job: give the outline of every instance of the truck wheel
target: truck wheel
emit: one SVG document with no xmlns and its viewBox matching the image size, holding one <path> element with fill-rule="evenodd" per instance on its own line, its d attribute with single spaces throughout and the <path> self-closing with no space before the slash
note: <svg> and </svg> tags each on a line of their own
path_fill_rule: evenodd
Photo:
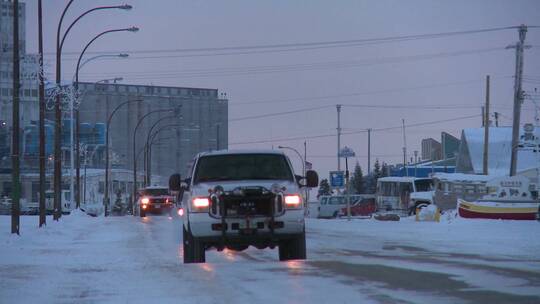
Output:
<svg viewBox="0 0 540 304">
<path fill-rule="evenodd" d="M 193 259 L 192 246 L 191 247 L 192 242 L 190 234 L 187 232 L 184 225 L 182 225 L 183 231 L 183 259 L 184 263 L 193 263 Z"/>
<path fill-rule="evenodd" d="M 294 238 L 289 240 L 283 241 L 279 244 L 279 261 L 296 260 L 306 260 L 306 248 L 305 231 Z"/>
<path fill-rule="evenodd" d="M 185 227 L 183 225 L 183 239 L 184 259 L 184 263 L 205 263 L 205 244 L 193 236 L 190 231 L 186 231 Z"/>
</svg>

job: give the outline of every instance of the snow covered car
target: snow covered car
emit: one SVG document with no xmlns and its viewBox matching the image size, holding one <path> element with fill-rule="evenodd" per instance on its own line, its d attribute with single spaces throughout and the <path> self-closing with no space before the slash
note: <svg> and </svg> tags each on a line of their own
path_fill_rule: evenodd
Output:
<svg viewBox="0 0 540 304">
<path fill-rule="evenodd" d="M 141 217 L 145 217 L 147 213 L 161 214 L 164 213 L 171 213 L 175 206 L 174 204 L 173 197 L 169 194 L 169 190 L 167 187 L 159 186 L 151 186 L 140 190 L 138 204 L 139 214 Z"/>
<path fill-rule="evenodd" d="M 305 208 L 301 194 L 301 187 L 317 187 L 318 177 L 315 171 L 308 170 L 305 177 L 295 175 L 288 157 L 282 151 L 233 151 L 223 150 L 198 154 L 194 160 L 190 177 L 182 182 L 178 173 L 170 177 L 170 187 L 174 192 L 179 188 L 183 209 L 183 239 L 184 263 L 205 263 L 205 251 L 212 247 L 220 251 L 225 248 L 240 251 L 252 246 L 261 249 L 279 247 L 279 260 L 305 259 L 306 255 L 304 214 Z"/>
</svg>

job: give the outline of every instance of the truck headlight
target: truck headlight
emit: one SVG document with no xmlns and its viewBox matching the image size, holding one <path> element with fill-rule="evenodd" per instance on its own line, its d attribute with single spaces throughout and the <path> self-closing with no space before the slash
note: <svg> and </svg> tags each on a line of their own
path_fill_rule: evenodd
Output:
<svg viewBox="0 0 540 304">
<path fill-rule="evenodd" d="M 197 197 L 192 199 L 192 205 L 196 213 L 197 212 L 207 212 L 210 204 L 210 202 L 209 198 L 205 197 Z"/>
<path fill-rule="evenodd" d="M 298 208 L 301 206 L 302 200 L 300 196 L 295 194 L 296 195 L 285 195 L 284 200 L 286 208 Z"/>
</svg>

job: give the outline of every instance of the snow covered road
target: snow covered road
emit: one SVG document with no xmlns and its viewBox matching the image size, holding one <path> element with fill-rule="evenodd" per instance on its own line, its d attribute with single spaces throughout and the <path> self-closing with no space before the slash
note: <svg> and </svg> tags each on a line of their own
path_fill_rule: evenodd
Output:
<svg viewBox="0 0 540 304">
<path fill-rule="evenodd" d="M 408 219 L 397 222 L 380 222 L 373 220 L 307 220 L 308 261 L 278 262 L 277 250 L 259 250 L 251 248 L 244 252 L 207 252 L 207 264 L 182 264 L 181 220 L 165 216 L 92 218 L 80 213 L 63 217 L 58 224 L 49 219 L 46 229 L 37 229 L 37 217 L 22 217 L 21 237 L 9 235 L 9 216 L 0 216 L 0 303 L 185 303 L 249 303 L 253 302 L 296 303 L 465 303 L 540 303 L 540 222 L 487 221 L 446 218 L 440 223 L 418 222 Z"/>
</svg>

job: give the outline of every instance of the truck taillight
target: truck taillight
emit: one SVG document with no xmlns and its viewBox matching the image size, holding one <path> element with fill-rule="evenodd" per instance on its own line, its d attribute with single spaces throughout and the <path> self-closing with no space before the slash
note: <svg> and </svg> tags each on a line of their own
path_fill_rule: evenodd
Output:
<svg viewBox="0 0 540 304">
<path fill-rule="evenodd" d="M 192 199 L 192 203 L 193 207 L 197 209 L 197 210 L 206 209 L 209 207 L 210 203 L 209 199 L 206 197 L 200 197 Z"/>
<path fill-rule="evenodd" d="M 286 195 L 284 199 L 286 207 L 290 207 L 295 208 L 300 206 L 301 204 L 301 197 L 298 195 Z"/>
</svg>

